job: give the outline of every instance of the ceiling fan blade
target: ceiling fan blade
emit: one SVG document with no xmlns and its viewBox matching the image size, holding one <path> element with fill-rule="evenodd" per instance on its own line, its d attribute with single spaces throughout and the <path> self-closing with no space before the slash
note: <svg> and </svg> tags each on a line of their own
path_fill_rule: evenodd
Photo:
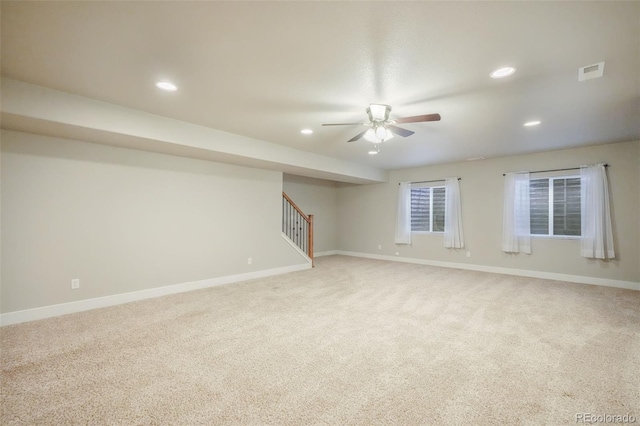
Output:
<svg viewBox="0 0 640 426">
<path fill-rule="evenodd" d="M 425 122 L 432 121 L 440 121 L 441 119 L 440 114 L 431 114 L 415 116 L 402 118 L 396 118 L 394 121 L 399 124 L 404 123 Z"/>
<path fill-rule="evenodd" d="M 415 133 L 415 132 L 405 129 L 392 125 L 388 125 L 387 127 L 391 132 L 395 134 L 403 137 L 407 137 Z"/>
<path fill-rule="evenodd" d="M 353 142 L 358 140 L 362 138 L 367 131 L 368 129 L 364 131 L 363 131 L 346 142 Z"/>
<path fill-rule="evenodd" d="M 368 123 L 333 123 L 331 124 L 322 124 L 322 126 L 334 126 L 351 125 L 359 125 L 370 124 Z"/>
</svg>

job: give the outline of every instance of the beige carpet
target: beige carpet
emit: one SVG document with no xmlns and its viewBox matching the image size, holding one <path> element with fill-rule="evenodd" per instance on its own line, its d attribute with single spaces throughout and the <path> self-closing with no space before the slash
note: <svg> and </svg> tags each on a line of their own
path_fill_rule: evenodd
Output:
<svg viewBox="0 0 640 426">
<path fill-rule="evenodd" d="M 593 286 L 355 258 L 335 256 L 317 259 L 316 269 L 1 328 L 3 424 L 241 424 L 245 425 L 440 424 L 576 424 L 576 413 L 633 415 L 640 421 L 640 292 Z"/>
</svg>

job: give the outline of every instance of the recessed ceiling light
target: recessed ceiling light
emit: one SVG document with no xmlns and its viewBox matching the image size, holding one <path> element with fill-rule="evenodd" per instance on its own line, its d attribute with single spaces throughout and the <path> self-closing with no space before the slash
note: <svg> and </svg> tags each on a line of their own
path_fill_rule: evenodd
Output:
<svg viewBox="0 0 640 426">
<path fill-rule="evenodd" d="M 309 135 L 313 133 L 313 130 L 311 129 L 303 129 L 299 132 L 302 134 Z"/>
<path fill-rule="evenodd" d="M 515 73 L 516 69 L 512 67 L 504 67 L 495 70 L 490 74 L 491 78 L 497 79 L 506 77 L 511 75 Z"/>
<path fill-rule="evenodd" d="M 160 81 L 156 83 L 156 87 L 163 90 L 168 91 L 176 91 L 178 87 L 174 84 L 168 81 Z"/>
<path fill-rule="evenodd" d="M 537 120 L 533 120 L 535 121 L 531 121 L 524 123 L 524 126 L 529 127 L 533 126 L 537 126 L 537 125 L 541 124 L 541 121 Z"/>
</svg>

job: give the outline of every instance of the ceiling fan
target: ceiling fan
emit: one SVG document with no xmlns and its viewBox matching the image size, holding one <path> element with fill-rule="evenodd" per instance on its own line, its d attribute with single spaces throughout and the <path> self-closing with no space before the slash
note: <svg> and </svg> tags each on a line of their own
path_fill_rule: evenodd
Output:
<svg viewBox="0 0 640 426">
<path fill-rule="evenodd" d="M 347 142 L 353 142 L 363 138 L 376 144 L 381 143 L 392 138 L 394 134 L 403 137 L 407 137 L 415 133 L 415 132 L 396 126 L 396 124 L 436 121 L 438 121 L 442 118 L 439 114 L 431 114 L 400 118 L 393 119 L 389 119 L 389 114 L 392 108 L 388 105 L 378 104 L 370 104 L 366 111 L 369 118 L 369 123 L 350 123 L 328 124 L 322 124 L 322 126 L 357 125 L 367 125 L 371 127 L 363 131 L 352 138 Z"/>
</svg>

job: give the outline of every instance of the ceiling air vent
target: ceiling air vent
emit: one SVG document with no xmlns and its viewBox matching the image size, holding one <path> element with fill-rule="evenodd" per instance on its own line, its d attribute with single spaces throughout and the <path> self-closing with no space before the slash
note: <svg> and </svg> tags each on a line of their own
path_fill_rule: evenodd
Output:
<svg viewBox="0 0 640 426">
<path fill-rule="evenodd" d="M 603 76 L 605 62 L 602 62 L 587 66 L 578 68 L 578 80 L 581 82 L 589 79 L 598 78 Z"/>
</svg>

